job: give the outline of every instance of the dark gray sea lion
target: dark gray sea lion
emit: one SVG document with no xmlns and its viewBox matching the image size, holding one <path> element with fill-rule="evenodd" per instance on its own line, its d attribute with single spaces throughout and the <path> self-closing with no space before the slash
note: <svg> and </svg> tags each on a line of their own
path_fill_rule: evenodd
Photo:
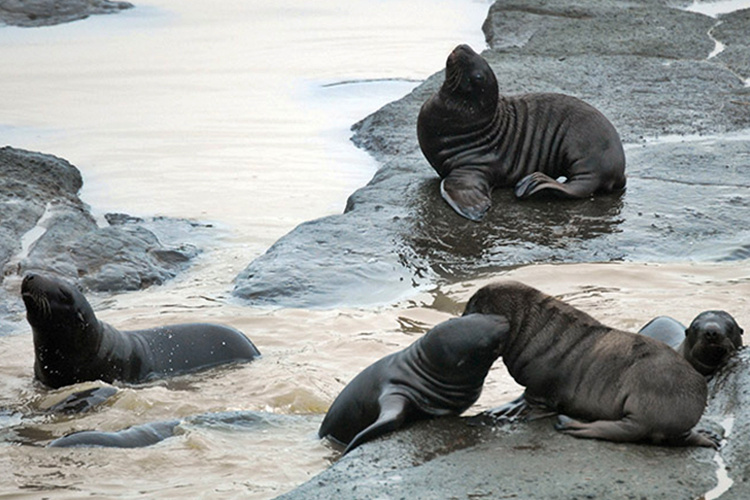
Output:
<svg viewBox="0 0 750 500">
<path fill-rule="evenodd" d="M 322 423 L 318 433 L 321 438 L 327 437 L 346 446 L 344 454 L 367 441 L 399 428 L 411 421 L 446 415 L 458 415 L 467 409 L 478 399 L 487 373 L 499 354 L 499 348 L 509 326 L 504 319 L 490 315 L 470 315 L 449 320 L 436 326 L 406 349 L 383 358 L 363 370 L 345 387 L 332 404 Z"/>
<path fill-rule="evenodd" d="M 35 377 L 45 385 L 55 388 L 85 381 L 101 380 L 110 383 L 116 380 L 134 383 L 156 378 L 186 373 L 222 364 L 252 360 L 260 354 L 252 342 L 236 329 L 216 324 L 194 323 L 164 326 L 134 331 L 119 331 L 107 323 L 98 320 L 86 298 L 75 288 L 61 281 L 31 274 L 23 278 L 22 295 L 27 311 L 27 318 L 32 328 L 35 351 Z"/>
<path fill-rule="evenodd" d="M 509 322 L 509 330 L 501 347 L 502 358 L 511 376 L 525 388 L 523 400 L 537 416 L 560 414 L 557 429 L 577 437 L 626 442 L 648 441 L 661 444 L 706 446 L 715 447 L 716 443 L 693 429 L 704 411 L 707 395 L 707 381 L 689 365 L 686 360 L 666 345 L 648 337 L 609 328 L 578 309 L 521 283 L 503 282 L 486 286 L 472 295 L 463 314 L 473 315 L 477 313 L 501 315 Z"/>
<path fill-rule="evenodd" d="M 714 374 L 743 344 L 742 339 L 743 330 L 729 313 L 719 310 L 701 312 L 687 328 L 675 319 L 667 316 L 661 316 L 653 319 L 642 328 L 638 333 L 666 343 L 680 354 L 700 373 L 707 376 Z"/>
<path fill-rule="evenodd" d="M 169 437 L 173 436 L 175 427 L 179 424 L 181 420 L 169 420 L 149 423 L 135 426 L 116 432 L 90 431 L 80 431 L 54 440 L 47 446 L 54 447 L 102 447 L 135 448 L 153 445 Z"/>
<path fill-rule="evenodd" d="M 77 391 L 69 395 L 63 400 L 51 406 L 48 411 L 56 413 L 81 413 L 86 412 L 100 405 L 108 400 L 117 393 L 117 388 L 110 386 L 95 387 L 81 391 Z"/>
<path fill-rule="evenodd" d="M 480 221 L 491 205 L 492 188 L 515 186 L 516 197 L 526 198 L 539 193 L 553 194 L 568 198 L 585 198 L 597 192 L 612 192 L 625 187 L 625 157 L 620 139 L 613 125 L 599 111 L 579 99 L 562 94 L 538 93 L 507 97 L 499 95 L 497 79 L 486 61 L 465 44 L 454 49 L 447 59 L 444 82 L 440 90 L 424 103 L 418 116 L 417 131 L 420 146 L 426 158 L 442 179 L 441 195 L 456 212 L 470 220 Z"/>
</svg>

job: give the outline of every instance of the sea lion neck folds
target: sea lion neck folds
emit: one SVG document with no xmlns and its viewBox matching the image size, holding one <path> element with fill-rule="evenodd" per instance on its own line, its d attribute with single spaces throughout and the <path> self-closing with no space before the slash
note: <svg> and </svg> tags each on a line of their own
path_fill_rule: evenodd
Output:
<svg viewBox="0 0 750 500">
<path fill-rule="evenodd" d="M 502 356 L 510 375 L 520 384 L 525 386 L 524 399 L 539 414 L 561 414 L 557 429 L 577 437 L 636 442 L 643 441 L 674 445 L 717 446 L 713 440 L 693 430 L 705 407 L 707 395 L 706 380 L 679 355 L 667 345 L 650 338 L 606 327 L 587 314 L 537 290 L 517 282 L 503 282 L 489 285 L 477 291 L 467 303 L 465 314 L 495 314 L 505 317 L 509 325 Z"/>
<path fill-rule="evenodd" d="M 417 120 L 417 133 L 420 146 L 425 157 L 441 178 L 441 194 L 448 204 L 461 215 L 475 221 L 480 221 L 491 206 L 492 188 L 514 186 L 516 197 L 527 198 L 541 192 L 567 198 L 583 198 L 598 192 L 612 192 L 625 187 L 625 157 L 620 139 L 613 125 L 595 108 L 571 96 L 549 93 L 527 94 L 516 96 L 499 96 L 497 78 L 487 62 L 466 45 L 459 45 L 449 56 L 446 63 L 446 78 L 440 89 L 423 104 Z"/>
</svg>

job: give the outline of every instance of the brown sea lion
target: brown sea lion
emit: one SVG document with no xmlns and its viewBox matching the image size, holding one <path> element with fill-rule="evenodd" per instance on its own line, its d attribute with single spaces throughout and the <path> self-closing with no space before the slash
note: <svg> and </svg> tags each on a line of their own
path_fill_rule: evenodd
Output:
<svg viewBox="0 0 750 500">
<path fill-rule="evenodd" d="M 664 342 L 674 349 L 680 354 L 700 373 L 707 376 L 713 375 L 743 344 L 742 337 L 743 330 L 729 313 L 719 310 L 701 312 L 687 328 L 675 319 L 667 316 L 661 316 L 653 319 L 642 328 L 638 333 Z"/>
<path fill-rule="evenodd" d="M 472 296 L 463 314 L 474 315 L 478 313 L 499 315 L 508 320 L 509 330 L 502 347 L 502 358 L 511 376 L 525 388 L 522 402 L 537 416 L 560 415 L 557 428 L 561 431 L 580 438 L 593 438 L 624 442 L 648 441 L 663 444 L 676 445 L 717 446 L 712 439 L 693 430 L 705 409 L 707 394 L 706 380 L 688 364 L 686 360 L 665 344 L 648 337 L 609 328 L 582 311 L 526 285 L 515 282 L 502 282 L 483 287 Z M 510 406 L 519 404 L 519 399 Z"/>
<path fill-rule="evenodd" d="M 406 349 L 382 358 L 359 373 L 338 395 L 324 418 L 318 433 L 321 438 L 327 437 L 346 446 L 345 454 L 365 442 L 397 429 L 409 422 L 438 416 L 457 415 L 469 408 L 479 397 L 487 373 L 499 354 L 499 348 L 508 330 L 508 323 L 501 317 L 476 314 L 452 319 L 437 325 Z"/>
<path fill-rule="evenodd" d="M 261 355 L 253 343 L 239 331 L 228 326 L 206 323 L 193 323 L 163 326 L 135 331 L 120 331 L 108 324 L 97 319 L 91 306 L 80 291 L 60 280 L 29 274 L 24 279 L 22 285 L 22 297 L 27 309 L 27 319 L 32 328 L 35 353 L 34 373 L 37 379 L 45 385 L 55 388 L 86 381 L 100 380 L 111 383 L 116 380 L 123 382 L 143 382 L 150 379 L 182 374 L 226 363 L 249 361 Z"/>
<path fill-rule="evenodd" d="M 442 178 L 441 195 L 458 214 L 475 221 L 481 220 L 491 205 L 492 188 L 515 186 L 516 197 L 526 198 L 539 193 L 547 193 L 569 198 L 585 198 L 595 193 L 621 190 L 626 185 L 625 157 L 618 133 L 604 115 L 588 104 L 571 96 L 549 93 L 534 93 L 508 97 L 499 95 L 497 79 L 487 62 L 467 45 L 459 45 L 447 58 L 444 83 L 441 88 L 423 104 L 418 117 L 417 133 L 420 146 L 427 160 Z"/>
</svg>

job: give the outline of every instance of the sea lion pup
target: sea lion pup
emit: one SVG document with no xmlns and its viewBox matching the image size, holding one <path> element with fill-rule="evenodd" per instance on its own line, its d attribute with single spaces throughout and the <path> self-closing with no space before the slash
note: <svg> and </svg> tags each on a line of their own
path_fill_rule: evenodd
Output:
<svg viewBox="0 0 750 500">
<path fill-rule="evenodd" d="M 600 323 L 582 311 L 526 285 L 516 282 L 501 282 L 482 287 L 470 299 L 463 314 L 493 314 L 503 316 L 509 322 L 509 331 L 501 347 L 503 360 L 511 376 L 526 389 L 522 400 L 538 416 L 559 414 L 558 430 L 576 437 L 602 439 L 621 442 L 648 441 L 661 444 L 716 447 L 717 443 L 693 430 L 705 408 L 707 396 L 706 380 L 690 366 L 687 361 L 666 345 L 651 338 L 610 328 Z"/>
<path fill-rule="evenodd" d="M 327 437 L 346 446 L 344 454 L 365 442 L 401 427 L 408 422 L 445 415 L 458 415 L 467 409 L 478 399 L 487 373 L 500 353 L 499 349 L 508 330 L 508 323 L 502 318 L 491 315 L 468 315 L 440 323 L 407 348 L 383 358 L 363 370 L 345 387 L 332 404 L 321 425 L 318 434 L 321 438 Z"/>
<path fill-rule="evenodd" d="M 742 338 L 743 330 L 728 312 L 720 310 L 703 311 L 693 320 L 688 328 L 673 318 L 666 316 L 661 316 L 653 319 L 642 328 L 638 333 L 664 342 L 681 354 L 697 371 L 706 376 L 713 375 L 743 345 Z"/>
<path fill-rule="evenodd" d="M 32 328 L 35 353 L 34 376 L 45 385 L 56 388 L 85 381 L 101 380 L 110 383 L 116 380 L 135 383 L 155 378 L 182 374 L 226 363 L 249 361 L 260 355 L 253 343 L 239 331 L 227 326 L 205 323 L 194 323 L 164 326 L 134 331 L 119 331 L 110 325 L 97 319 L 92 308 L 81 292 L 60 280 L 29 274 L 22 281 L 22 295 L 27 311 L 27 319 Z"/>
<path fill-rule="evenodd" d="M 539 193 L 548 193 L 567 198 L 585 198 L 596 192 L 611 192 L 623 189 L 626 183 L 624 151 L 619 137 L 613 125 L 595 108 L 572 96 L 549 93 L 534 93 L 515 96 L 500 96 L 496 77 L 488 63 L 467 45 L 458 45 L 446 61 L 445 80 L 441 88 L 422 105 L 417 122 L 418 141 L 427 160 L 442 178 L 441 195 L 457 213 L 473 221 L 481 220 L 491 205 L 492 188 L 515 186 L 516 197 L 526 198 Z"/>
<path fill-rule="evenodd" d="M 174 430 L 179 424 L 181 420 L 168 420 L 133 426 L 123 430 L 114 432 L 92 431 L 79 431 L 54 440 L 47 445 L 50 447 L 104 447 L 127 448 L 136 448 L 150 446 L 174 435 Z"/>
</svg>

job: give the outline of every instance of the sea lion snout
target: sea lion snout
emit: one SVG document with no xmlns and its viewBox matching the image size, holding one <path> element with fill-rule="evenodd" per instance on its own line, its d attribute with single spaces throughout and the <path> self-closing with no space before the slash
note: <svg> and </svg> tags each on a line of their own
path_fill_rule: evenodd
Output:
<svg viewBox="0 0 750 500">
<path fill-rule="evenodd" d="M 716 343 L 720 342 L 720 341 L 723 336 L 722 332 L 718 324 L 712 323 L 705 326 L 704 331 L 704 335 L 707 341 L 712 343 Z"/>
<path fill-rule="evenodd" d="M 461 44 L 454 48 L 454 50 L 448 55 L 447 63 L 450 64 L 457 62 L 461 60 L 470 57 L 478 55 L 469 45 L 465 44 Z"/>
<path fill-rule="evenodd" d="M 36 277 L 37 276 L 32 273 L 28 273 L 23 279 L 22 284 L 22 293 L 28 290 L 32 286 L 34 281 L 35 281 Z"/>
<path fill-rule="evenodd" d="M 45 319 L 50 317 L 52 313 L 51 305 L 47 295 L 47 287 L 45 287 L 45 281 L 43 277 L 30 273 L 23 278 L 21 291 L 22 299 L 27 309 L 27 318 L 31 321 L 38 319 Z"/>
</svg>

